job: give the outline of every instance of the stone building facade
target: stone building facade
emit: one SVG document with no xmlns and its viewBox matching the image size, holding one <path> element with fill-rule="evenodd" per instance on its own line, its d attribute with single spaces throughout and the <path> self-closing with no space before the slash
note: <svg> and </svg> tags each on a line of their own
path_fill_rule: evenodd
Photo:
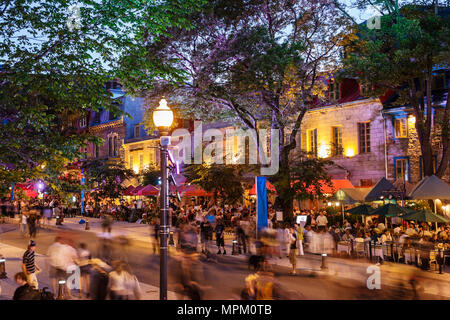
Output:
<svg viewBox="0 0 450 320">
<path fill-rule="evenodd" d="M 383 177 L 393 182 L 399 180 L 414 184 L 420 181 L 423 177 L 420 146 L 415 127 L 415 119 L 411 109 L 400 107 L 386 108 L 380 100 L 379 98 L 359 100 L 312 109 L 306 113 L 302 123 L 301 132 L 301 150 L 311 152 L 319 157 L 332 160 L 338 168 L 344 170 L 345 176 L 335 177 L 349 179 L 354 186 L 364 187 L 373 185 Z M 436 164 L 440 158 L 439 140 L 436 136 L 433 150 L 436 150 L 435 158 Z M 433 121 L 439 117 L 441 109 L 435 108 Z M 450 181 L 449 168 L 442 179 Z"/>
</svg>

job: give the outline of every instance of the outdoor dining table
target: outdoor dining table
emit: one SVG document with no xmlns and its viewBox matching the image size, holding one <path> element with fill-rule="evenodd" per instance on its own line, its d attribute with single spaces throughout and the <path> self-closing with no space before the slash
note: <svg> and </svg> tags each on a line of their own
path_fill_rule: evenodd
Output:
<svg viewBox="0 0 450 320">
<path fill-rule="evenodd" d="M 351 245 L 349 241 L 339 241 L 337 245 L 337 251 L 338 253 L 342 252 L 346 252 L 348 254 L 352 253 L 351 252 Z"/>
</svg>

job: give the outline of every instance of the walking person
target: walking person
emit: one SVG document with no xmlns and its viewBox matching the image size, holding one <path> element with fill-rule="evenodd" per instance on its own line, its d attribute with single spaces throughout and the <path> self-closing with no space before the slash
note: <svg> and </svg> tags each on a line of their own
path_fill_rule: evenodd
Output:
<svg viewBox="0 0 450 320">
<path fill-rule="evenodd" d="M 290 236 L 289 241 L 290 239 L 290 245 L 289 258 L 290 262 L 292 265 L 292 269 L 291 274 L 294 275 L 296 274 L 296 267 L 297 263 L 296 258 L 297 252 L 297 239 L 296 234 L 294 228 L 289 228 Z"/>
<path fill-rule="evenodd" d="M 85 288 L 86 293 L 86 297 L 89 297 L 90 279 L 90 269 L 89 261 L 92 257 L 90 252 L 89 252 L 85 243 L 80 243 L 79 245 L 78 252 L 78 256 L 80 271 L 80 297 L 84 296 L 83 295 L 83 288 Z"/>
<path fill-rule="evenodd" d="M 22 237 L 25 237 L 26 233 L 27 225 L 27 217 L 23 211 L 20 216 L 20 221 L 21 221 L 19 226 Z"/>
<path fill-rule="evenodd" d="M 26 276 L 28 285 L 38 290 L 38 281 L 36 275 L 36 274 L 42 270 L 40 268 L 35 261 L 35 255 L 36 243 L 34 240 L 30 240 L 28 247 L 23 256 L 22 263 L 22 270 Z"/>
<path fill-rule="evenodd" d="M 36 237 L 36 226 L 37 218 L 35 213 L 33 212 L 31 212 L 31 213 L 27 220 L 28 225 L 29 233 L 30 238 Z"/>
<path fill-rule="evenodd" d="M 218 248 L 218 250 L 217 254 L 221 254 L 222 253 L 220 249 L 221 246 L 223 249 L 223 254 L 225 255 L 226 253 L 224 239 L 225 231 L 225 227 L 222 219 L 218 220 L 217 219 L 216 232 L 216 244 Z"/>
<path fill-rule="evenodd" d="M 295 224 L 296 233 L 297 237 L 297 248 L 299 257 L 304 255 L 303 244 L 303 240 L 304 238 L 303 233 L 303 229 L 301 225 Z"/>
</svg>

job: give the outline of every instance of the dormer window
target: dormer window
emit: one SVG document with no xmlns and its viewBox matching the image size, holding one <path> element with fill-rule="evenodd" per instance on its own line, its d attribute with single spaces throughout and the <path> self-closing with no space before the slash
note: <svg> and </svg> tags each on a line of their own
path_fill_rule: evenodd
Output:
<svg viewBox="0 0 450 320">
<path fill-rule="evenodd" d="M 340 99 L 340 83 L 335 81 L 333 81 L 329 83 L 328 93 L 329 95 L 329 100 L 332 101 L 336 101 Z"/>
</svg>

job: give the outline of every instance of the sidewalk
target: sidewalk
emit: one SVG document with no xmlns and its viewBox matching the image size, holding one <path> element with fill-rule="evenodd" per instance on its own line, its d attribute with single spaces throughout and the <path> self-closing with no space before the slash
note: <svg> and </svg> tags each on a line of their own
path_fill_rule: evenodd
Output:
<svg viewBox="0 0 450 320">
<path fill-rule="evenodd" d="M 111 235 L 114 237 L 121 236 L 125 236 L 132 240 L 141 241 L 147 243 L 151 243 L 151 238 L 153 231 L 150 225 L 146 224 L 141 224 L 117 221 L 112 224 Z M 64 221 L 61 226 L 55 225 L 55 219 L 53 219 L 49 227 L 55 230 L 67 230 L 84 231 L 99 234 L 103 232 L 101 224 L 103 219 L 97 218 L 88 218 L 90 230 L 85 230 L 87 224 L 79 224 L 80 219 L 86 220 L 86 217 L 77 217 L 75 218 L 64 218 Z"/>
<path fill-rule="evenodd" d="M 11 300 L 14 294 L 15 289 L 19 286 L 14 282 L 14 276 L 17 272 L 21 272 L 21 268 L 22 258 L 24 251 L 23 249 L 1 243 L 0 244 L 0 252 L 6 259 L 6 265 L 7 279 L 0 279 L 0 300 Z M 37 275 L 40 289 L 47 287 L 49 291 L 53 291 L 51 281 L 47 269 L 46 260 L 46 256 L 41 254 L 36 254 L 35 258 L 38 265 L 43 271 Z M 159 300 L 159 288 L 157 287 L 140 282 L 141 291 L 142 295 L 141 300 Z M 168 291 L 168 300 L 177 300 L 177 296 L 174 292 Z M 73 290 L 72 295 L 74 300 L 81 300 L 78 296 L 78 290 Z"/>
<path fill-rule="evenodd" d="M 297 258 L 297 270 L 300 272 L 308 272 L 315 275 L 330 277 L 336 277 L 361 281 L 364 286 L 370 274 L 367 271 L 367 267 L 376 265 L 375 261 L 371 263 L 365 258 L 354 259 L 342 258 L 328 256 L 326 259 L 328 267 L 325 271 L 321 269 L 322 259 L 320 255 L 305 253 L 305 255 Z M 385 284 L 394 284 L 400 281 L 407 281 L 409 275 L 414 275 L 420 278 L 421 283 L 427 293 L 450 297 L 450 269 L 447 267 L 443 275 L 433 271 L 423 271 L 414 266 L 397 263 L 384 262 L 380 265 L 382 286 Z M 113 222 L 111 236 L 125 235 L 130 239 L 150 244 L 152 240 L 150 235 L 153 231 L 149 225 L 124 222 Z M 73 230 L 91 232 L 98 234 L 102 232 L 101 219 L 95 218 L 89 218 L 90 230 L 85 230 L 85 224 L 79 224 L 81 217 L 75 218 L 65 218 L 62 226 L 56 226 L 54 220 L 50 228 L 57 230 Z M 247 263 L 249 256 L 241 254 L 232 255 L 232 241 L 234 237 L 228 234 L 225 240 L 227 255 L 243 262 Z M 277 258 L 272 258 L 270 262 L 274 265 L 285 267 L 290 269 L 291 265 L 288 258 L 284 257 L 281 259 Z M 154 296 L 157 296 L 158 288 L 149 286 L 148 292 L 155 291 Z M 252 253 L 256 252 L 253 243 L 250 247 Z M 150 300 L 160 298 L 151 296 Z"/>
</svg>

